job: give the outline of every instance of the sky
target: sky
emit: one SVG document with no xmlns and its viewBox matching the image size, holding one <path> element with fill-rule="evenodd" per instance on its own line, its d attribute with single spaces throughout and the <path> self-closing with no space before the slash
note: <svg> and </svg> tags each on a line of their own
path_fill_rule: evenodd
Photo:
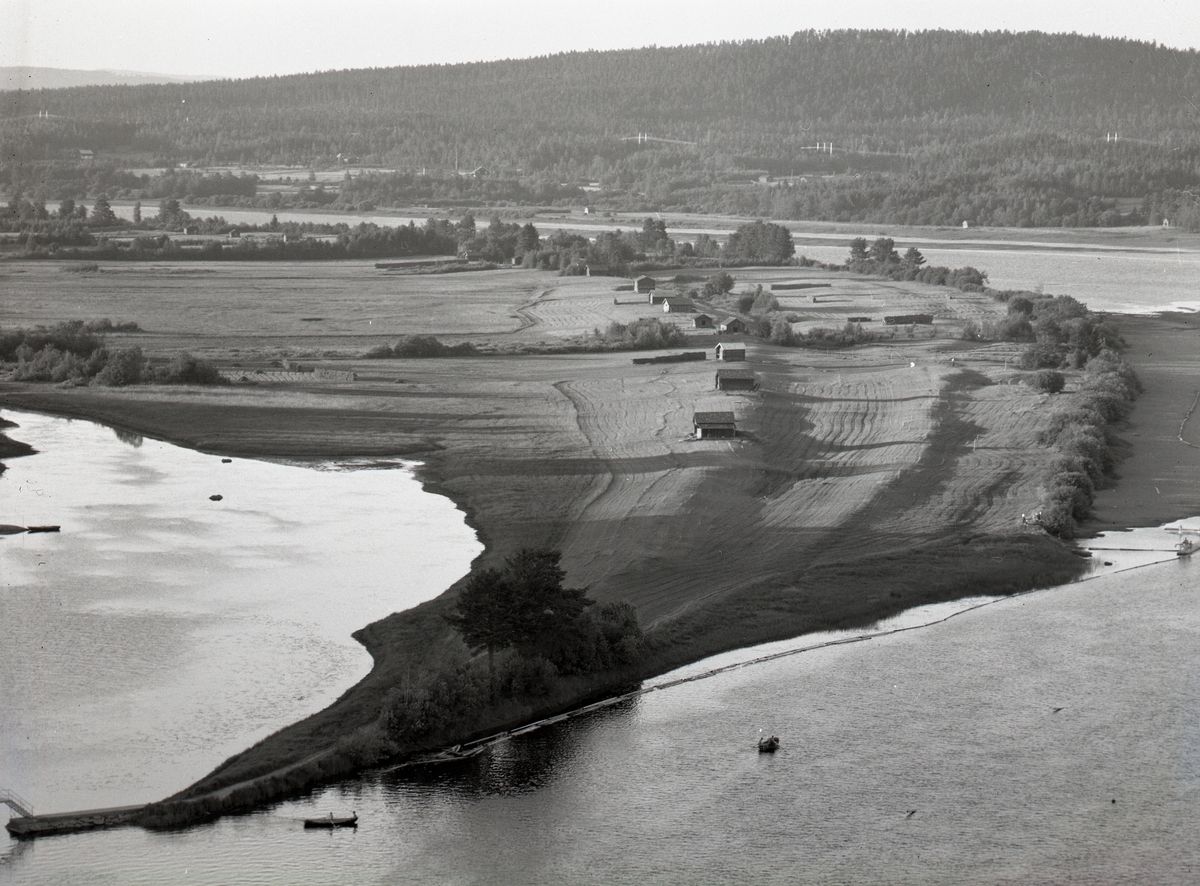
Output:
<svg viewBox="0 0 1200 886">
<path fill-rule="evenodd" d="M 0 0 L 0 66 L 29 66 L 92 70 L 100 69 L 235 78 L 329 70 L 518 58 L 578 50 L 680 45 L 785 35 L 801 30 L 850 28 L 988 30 L 1067 32 L 1154 41 L 1174 48 L 1200 49 L 1200 4 L 1193 0 L 809 0 L 583 0 L 511 0 L 507 2 L 408 0 L 236 0 Z"/>
</svg>

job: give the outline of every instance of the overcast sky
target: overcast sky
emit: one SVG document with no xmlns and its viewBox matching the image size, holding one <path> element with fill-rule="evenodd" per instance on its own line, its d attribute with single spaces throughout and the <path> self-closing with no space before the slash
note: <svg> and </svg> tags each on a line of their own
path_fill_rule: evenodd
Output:
<svg viewBox="0 0 1200 886">
<path fill-rule="evenodd" d="M 1135 38 L 1179 48 L 1200 48 L 1200 3 L 1195 0 L 773 0 L 581 0 L 509 0 L 505 2 L 435 2 L 431 0 L 192 0 L 0 0 L 0 66 L 25 65 L 89 70 L 108 69 L 220 77 L 243 77 L 327 70 L 527 57 L 566 51 L 689 44 L 783 35 L 811 28 L 947 29 L 1071 32 Z"/>
</svg>

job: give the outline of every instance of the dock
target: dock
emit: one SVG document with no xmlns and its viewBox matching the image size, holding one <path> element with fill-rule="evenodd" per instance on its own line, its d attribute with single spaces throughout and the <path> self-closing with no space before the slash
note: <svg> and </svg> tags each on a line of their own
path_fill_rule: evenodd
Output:
<svg viewBox="0 0 1200 886">
<path fill-rule="evenodd" d="M 132 824 L 139 814 L 146 808 L 145 804 L 41 815 L 20 815 L 9 820 L 5 828 L 15 837 L 21 839 L 122 826 Z"/>
</svg>

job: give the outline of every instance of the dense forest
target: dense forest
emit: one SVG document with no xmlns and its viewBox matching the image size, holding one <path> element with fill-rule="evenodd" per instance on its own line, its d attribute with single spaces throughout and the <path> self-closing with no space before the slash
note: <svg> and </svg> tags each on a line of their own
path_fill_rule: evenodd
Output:
<svg viewBox="0 0 1200 886">
<path fill-rule="evenodd" d="M 486 63 L 343 71 L 281 77 L 162 85 L 110 86 L 0 93 L 0 191 L 33 199 L 172 196 L 213 205 L 288 205 L 287 200 L 330 206 L 576 204 L 619 209 L 725 212 L 784 218 L 923 224 L 1094 225 L 1176 223 L 1200 228 L 1200 54 L 1129 40 L 1035 33 L 839 31 L 802 33 L 759 41 L 560 55 Z M 247 175 L 216 181 L 178 170 L 184 163 L 194 166 L 375 167 L 329 188 L 310 188 L 303 198 L 263 193 Z"/>
</svg>

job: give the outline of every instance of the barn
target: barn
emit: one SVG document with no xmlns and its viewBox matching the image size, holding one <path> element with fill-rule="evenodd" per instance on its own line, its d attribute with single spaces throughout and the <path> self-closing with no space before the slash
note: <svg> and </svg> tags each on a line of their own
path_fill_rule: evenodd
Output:
<svg viewBox="0 0 1200 886">
<path fill-rule="evenodd" d="M 735 334 L 745 334 L 748 330 L 748 326 L 744 321 L 735 317 L 722 322 L 718 327 L 721 332 L 727 332 Z"/>
<path fill-rule="evenodd" d="M 693 327 L 709 329 L 713 328 L 713 317 L 702 313 L 693 318 Z"/>
<path fill-rule="evenodd" d="M 720 438 L 734 438 L 737 434 L 735 417 L 733 411 L 724 411 L 716 412 L 708 411 L 702 412 L 697 410 L 694 414 L 693 420 L 694 434 L 697 439 Z"/>
<path fill-rule="evenodd" d="M 718 369 L 715 378 L 715 387 L 719 390 L 754 390 L 757 386 L 757 380 L 753 372 L 748 369 L 736 368 Z"/>
<path fill-rule="evenodd" d="M 715 348 L 715 356 L 717 360 L 729 362 L 738 361 L 745 361 L 746 357 L 746 349 L 744 344 L 739 342 L 723 342 L 717 344 Z"/>
<path fill-rule="evenodd" d="M 697 309 L 694 304 L 690 299 L 677 297 L 668 297 L 663 302 L 663 309 L 664 313 L 695 313 Z"/>
<path fill-rule="evenodd" d="M 634 282 L 634 291 L 640 293 L 648 293 L 653 291 L 656 287 L 656 282 L 654 278 L 645 275 L 636 278 Z"/>
</svg>

